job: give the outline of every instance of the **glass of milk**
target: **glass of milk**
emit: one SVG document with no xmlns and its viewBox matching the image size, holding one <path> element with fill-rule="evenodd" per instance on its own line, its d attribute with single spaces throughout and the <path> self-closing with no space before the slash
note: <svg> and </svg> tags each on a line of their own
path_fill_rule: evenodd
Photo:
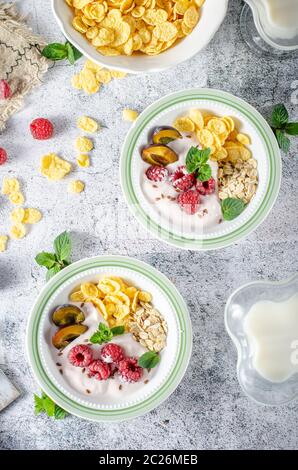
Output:
<svg viewBox="0 0 298 470">
<path fill-rule="evenodd" d="M 281 56 L 287 56 L 298 51 L 298 0 L 244 0 L 248 4 L 244 6 L 241 17 L 241 30 L 244 38 L 249 46 L 260 52 L 273 54 Z"/>
<path fill-rule="evenodd" d="M 225 313 L 225 322 L 226 328 L 236 347 L 238 355 L 237 372 L 239 382 L 244 392 L 251 398 L 259 403 L 270 405 L 280 405 L 298 398 L 298 273 L 290 279 L 280 282 L 258 281 L 247 284 L 238 289 L 232 294 L 227 303 Z"/>
</svg>

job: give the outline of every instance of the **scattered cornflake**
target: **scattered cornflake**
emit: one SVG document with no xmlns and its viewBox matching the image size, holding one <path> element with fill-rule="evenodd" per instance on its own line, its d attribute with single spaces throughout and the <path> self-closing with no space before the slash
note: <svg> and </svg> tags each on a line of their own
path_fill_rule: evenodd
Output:
<svg viewBox="0 0 298 470">
<path fill-rule="evenodd" d="M 91 133 L 95 133 L 99 128 L 99 126 L 97 122 L 93 119 L 87 116 L 83 116 L 77 120 L 77 127 L 83 131 L 86 132 Z"/>
<path fill-rule="evenodd" d="M 0 253 L 5 252 L 7 248 L 8 236 L 4 235 L 0 235 Z"/>
<path fill-rule="evenodd" d="M 10 212 L 10 218 L 13 222 L 17 224 L 17 223 L 21 223 L 24 221 L 25 215 L 25 209 L 23 208 L 17 208 Z"/>
<path fill-rule="evenodd" d="M 76 89 L 84 90 L 88 94 L 93 94 L 98 92 L 102 84 L 107 84 L 113 79 L 123 79 L 127 74 L 123 72 L 114 70 L 110 70 L 92 62 L 91 60 L 87 60 L 84 65 L 82 70 L 77 74 L 73 76 L 71 80 L 72 86 Z M 103 36 L 107 37 L 111 32 L 111 30 L 107 28 L 101 28 L 99 33 L 101 37 L 97 36 L 97 41 L 103 41 Z M 101 47 L 101 53 L 108 53 L 110 48 L 105 47 Z M 133 42 L 131 42 L 131 47 L 133 47 Z M 95 27 L 91 27 L 91 29 Z M 95 31 L 94 29 L 91 31 Z"/>
<path fill-rule="evenodd" d="M 131 109 L 125 108 L 127 109 L 123 109 L 122 116 L 123 116 L 123 120 L 127 121 L 132 122 L 136 120 L 139 114 L 137 111 Z"/>
<path fill-rule="evenodd" d="M 25 211 L 24 217 L 22 221 L 25 224 L 35 224 L 39 222 L 42 218 L 42 214 L 38 209 L 32 208 L 26 208 Z"/>
<path fill-rule="evenodd" d="M 80 154 L 79 156 L 78 154 L 77 161 L 78 165 L 83 168 L 86 168 L 90 166 L 90 159 L 88 154 Z"/>
<path fill-rule="evenodd" d="M 71 193 L 81 193 L 83 190 L 84 192 L 85 185 L 82 181 L 78 180 L 74 180 L 70 182 L 68 186 L 68 191 Z"/>
<path fill-rule="evenodd" d="M 89 138 L 85 137 L 78 137 L 75 142 L 75 146 L 77 150 L 83 153 L 86 153 L 92 150 L 93 148 L 93 143 Z"/>
<path fill-rule="evenodd" d="M 5 177 L 3 178 L 2 187 L 2 194 L 7 195 L 14 193 L 19 191 L 20 187 L 19 181 L 15 178 L 11 178 Z"/>
<path fill-rule="evenodd" d="M 19 192 L 14 192 L 9 194 L 8 199 L 9 197 L 10 202 L 16 205 L 20 205 L 24 204 L 25 199 L 22 193 L 18 191 Z"/>
<path fill-rule="evenodd" d="M 10 234 L 13 239 L 20 239 L 24 238 L 26 234 L 26 230 L 25 225 L 24 225 L 21 223 L 17 223 L 11 227 Z"/>
<path fill-rule="evenodd" d="M 41 158 L 41 162 L 40 171 L 42 175 L 46 177 L 50 180 L 55 181 L 59 180 L 65 177 L 71 170 L 71 164 L 59 157 L 54 153 L 49 154 L 45 155 Z"/>
</svg>

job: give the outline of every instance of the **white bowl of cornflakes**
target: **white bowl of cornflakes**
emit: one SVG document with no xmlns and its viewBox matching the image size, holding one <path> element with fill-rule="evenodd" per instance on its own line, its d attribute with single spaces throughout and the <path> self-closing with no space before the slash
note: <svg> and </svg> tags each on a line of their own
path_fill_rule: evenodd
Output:
<svg viewBox="0 0 298 470">
<path fill-rule="evenodd" d="M 98 2 L 91 0 L 52 0 L 53 13 L 65 37 L 73 44 L 88 58 L 98 64 L 108 68 L 130 73 L 145 73 L 165 70 L 193 57 L 209 43 L 219 28 L 226 15 L 228 0 L 179 0 L 172 2 L 161 0 L 114 0 Z"/>
</svg>

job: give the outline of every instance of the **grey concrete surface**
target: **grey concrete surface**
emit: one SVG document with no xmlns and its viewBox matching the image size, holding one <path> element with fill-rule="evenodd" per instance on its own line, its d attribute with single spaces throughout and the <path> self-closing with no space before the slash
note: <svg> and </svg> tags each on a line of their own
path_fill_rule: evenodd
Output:
<svg viewBox="0 0 298 470">
<path fill-rule="evenodd" d="M 25 108 L 10 121 L 5 132 L 0 137 L 0 144 L 7 149 L 11 157 L 10 163 L 0 168 L 0 179 L 7 174 L 20 176 L 29 206 L 42 208 L 44 218 L 23 241 L 10 243 L 7 253 L 0 255 L 0 357 L 1 367 L 22 392 L 22 397 L 0 414 L 0 447 L 7 449 L 289 449 L 298 448 L 297 422 L 298 418 L 297 402 L 280 408 L 259 407 L 242 394 L 236 378 L 236 352 L 224 329 L 223 314 L 226 299 L 233 290 L 247 281 L 266 278 L 279 280 L 298 270 L 297 159 L 297 139 L 289 154 L 283 157 L 283 177 L 281 190 L 276 205 L 268 218 L 257 231 L 241 242 L 221 251 L 202 253 L 182 251 L 170 247 L 147 235 L 129 214 L 121 193 L 118 176 L 119 150 L 130 125 L 121 120 L 122 107 L 131 107 L 140 111 L 166 93 L 188 87 L 205 86 L 229 91 L 245 99 L 266 115 L 273 104 L 285 102 L 293 119 L 298 120 L 297 93 L 298 86 L 297 61 L 258 58 L 248 49 L 240 37 L 239 20 L 242 1 L 231 0 L 227 17 L 218 34 L 202 53 L 172 70 L 153 75 L 131 76 L 103 87 L 99 94 L 89 97 L 72 88 L 69 81 L 75 69 L 64 63 L 56 64 L 46 76 L 43 85 L 27 98 Z M 153 265 L 172 279 L 188 303 L 194 328 L 194 349 L 190 366 L 181 385 L 169 399 L 156 410 L 131 422 L 118 424 L 96 424 L 72 417 L 56 422 L 44 416 L 35 417 L 33 410 L 33 393 L 39 390 L 25 357 L 24 342 L 27 317 L 35 298 L 44 284 L 44 271 L 33 262 L 37 251 L 50 249 L 53 238 L 64 229 L 70 230 L 74 241 L 73 260 L 104 253 L 135 256 Z M 90 168 L 76 173 L 86 184 L 86 191 L 79 197 L 67 194 L 67 180 L 51 186 L 38 173 L 39 157 L 53 149 L 74 162 L 73 141 L 77 133 L 74 119 L 84 113 L 91 114 L 108 127 L 98 134 Z M 35 30 L 51 41 L 62 39 L 47 2 L 40 0 L 25 0 L 18 3 Z M 55 121 L 58 132 L 54 139 L 45 143 L 35 142 L 28 136 L 28 122 L 40 115 L 46 115 Z M 9 205 L 1 195 L 0 216 L 1 232 L 8 230 Z M 108 230 L 102 218 L 118 212 L 120 231 L 111 223 Z"/>
</svg>

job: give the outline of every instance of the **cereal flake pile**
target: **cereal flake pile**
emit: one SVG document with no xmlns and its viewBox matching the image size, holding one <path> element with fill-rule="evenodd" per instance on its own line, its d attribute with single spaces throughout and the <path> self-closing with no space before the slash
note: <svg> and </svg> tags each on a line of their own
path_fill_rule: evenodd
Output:
<svg viewBox="0 0 298 470">
<path fill-rule="evenodd" d="M 87 38 L 87 39 L 102 55 L 109 56 L 125 55 L 129 56 L 136 52 L 151 55 L 157 55 L 171 47 L 180 39 L 190 34 L 199 21 L 201 8 L 206 0 L 183 0 L 171 1 L 165 0 L 110 0 L 106 1 L 80 0 L 66 0 L 66 3 L 74 10 L 73 27 Z"/>
</svg>

